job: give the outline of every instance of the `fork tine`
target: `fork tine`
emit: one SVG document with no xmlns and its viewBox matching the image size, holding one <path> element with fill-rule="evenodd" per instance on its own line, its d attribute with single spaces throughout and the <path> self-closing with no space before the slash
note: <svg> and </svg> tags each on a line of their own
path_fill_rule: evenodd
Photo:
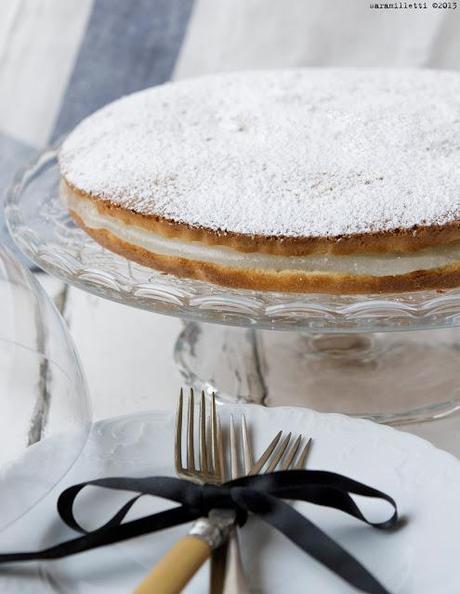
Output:
<svg viewBox="0 0 460 594">
<path fill-rule="evenodd" d="M 238 454 L 236 442 L 236 433 L 235 429 L 234 418 L 232 414 L 230 417 L 229 444 L 230 442 L 230 478 L 234 479 L 238 478 L 239 474 L 238 461 Z"/>
<path fill-rule="evenodd" d="M 254 463 L 247 474 L 250 475 L 258 474 L 269 458 L 277 445 L 282 435 L 282 431 L 279 431 L 267 448 L 255 464 Z"/>
<path fill-rule="evenodd" d="M 215 473 L 219 478 L 221 475 L 221 466 L 219 456 L 218 438 L 217 417 L 215 396 L 214 392 L 212 396 L 211 411 L 211 429 L 212 459 L 212 463 Z"/>
<path fill-rule="evenodd" d="M 220 420 L 217 415 L 217 424 L 218 452 L 218 456 L 220 471 L 219 479 L 221 483 L 225 482 L 225 465 L 224 458 L 223 439 L 222 428 Z"/>
<path fill-rule="evenodd" d="M 204 391 L 201 392 L 200 413 L 200 436 L 199 449 L 200 469 L 202 473 L 207 473 L 208 469 L 207 449 L 206 440 L 206 409 L 205 396 Z"/>
<path fill-rule="evenodd" d="M 241 432 L 241 437 L 243 453 L 244 471 L 245 474 L 248 474 L 253 464 L 253 455 L 252 451 L 251 444 L 249 437 L 248 429 L 245 416 L 243 413 L 242 417 Z"/>
<path fill-rule="evenodd" d="M 289 444 L 291 437 L 291 433 L 289 433 L 284 439 L 280 445 L 276 453 L 270 463 L 266 471 L 268 473 L 274 471 L 277 465 L 282 458 Z"/>
<path fill-rule="evenodd" d="M 175 447 L 175 465 L 176 471 L 179 475 L 182 471 L 182 426 L 183 404 L 183 390 L 181 387 L 178 403 L 176 415 L 176 419 L 175 426 L 176 424 Z"/>
<path fill-rule="evenodd" d="M 293 465 L 295 458 L 300 446 L 302 436 L 300 434 L 286 455 L 284 462 L 281 464 L 280 469 L 283 470 L 287 470 Z"/>
<path fill-rule="evenodd" d="M 207 460 L 208 466 L 207 470 L 210 475 L 214 474 L 215 469 L 213 463 L 213 449 L 212 436 L 211 419 L 212 415 L 211 412 L 207 412 L 206 417 L 206 436 Z"/>
<path fill-rule="evenodd" d="M 188 405 L 188 414 L 187 437 L 187 470 L 193 472 L 195 469 L 194 441 L 194 393 L 193 388 L 190 388 L 190 393 Z"/>
<path fill-rule="evenodd" d="M 307 458 L 311 448 L 312 442 L 312 438 L 309 438 L 306 443 L 294 468 L 299 470 L 304 468 L 306 463 Z"/>
</svg>

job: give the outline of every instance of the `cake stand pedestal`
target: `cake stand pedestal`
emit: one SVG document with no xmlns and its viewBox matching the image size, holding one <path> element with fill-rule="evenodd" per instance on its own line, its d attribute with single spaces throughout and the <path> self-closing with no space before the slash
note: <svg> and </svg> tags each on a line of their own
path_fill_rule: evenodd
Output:
<svg viewBox="0 0 460 594">
<path fill-rule="evenodd" d="M 392 423 L 426 420 L 446 415 L 460 407 L 460 330 L 460 290 L 432 291 L 394 295 L 339 296 L 294 294 L 237 290 L 163 274 L 133 263 L 101 247 L 74 225 L 59 198 L 58 188 L 59 176 L 55 149 L 49 149 L 17 177 L 6 201 L 6 216 L 11 234 L 24 253 L 43 269 L 69 283 L 96 295 L 159 313 L 181 317 L 187 321 L 174 349 L 176 358 L 186 382 L 209 393 L 215 390 L 221 400 L 257 402 L 266 405 L 302 405 L 322 411 L 347 413 Z"/>
<path fill-rule="evenodd" d="M 187 322 L 176 344 L 175 357 L 186 382 L 209 393 L 216 392 L 224 400 L 256 403 L 268 406 L 283 405 L 300 405 L 324 412 L 340 412 L 394 424 L 425 420 L 442 417 L 460 407 L 460 332 L 455 329 L 448 329 L 407 332 L 363 333 L 330 333 L 282 332 L 235 328 Z"/>
</svg>

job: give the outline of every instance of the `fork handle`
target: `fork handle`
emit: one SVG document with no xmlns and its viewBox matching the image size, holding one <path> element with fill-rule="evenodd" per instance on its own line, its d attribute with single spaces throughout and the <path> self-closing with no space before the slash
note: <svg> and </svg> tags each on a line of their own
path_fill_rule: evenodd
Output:
<svg viewBox="0 0 460 594">
<path fill-rule="evenodd" d="M 212 550 L 210 544 L 205 540 L 196 536 L 187 535 L 176 543 L 157 564 L 154 568 L 134 591 L 134 594 L 179 594 L 183 589 L 193 576 L 210 556 Z"/>
<path fill-rule="evenodd" d="M 242 562 L 237 530 L 235 529 L 228 542 L 228 547 L 226 563 L 226 570 L 223 594 L 232 594 L 236 593 L 241 594 L 249 594 L 249 588 L 246 576 Z"/>
</svg>

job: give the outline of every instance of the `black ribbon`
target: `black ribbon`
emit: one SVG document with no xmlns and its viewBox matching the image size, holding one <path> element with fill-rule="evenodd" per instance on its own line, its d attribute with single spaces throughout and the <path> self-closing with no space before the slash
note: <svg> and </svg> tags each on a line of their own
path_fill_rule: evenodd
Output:
<svg viewBox="0 0 460 594">
<path fill-rule="evenodd" d="M 0 563 L 34 560 L 53 560 L 186 523 L 208 514 L 210 510 L 217 508 L 232 509 L 236 511 L 238 523 L 243 526 L 250 512 L 282 533 L 305 552 L 357 589 L 370 594 L 389 594 L 388 590 L 355 558 L 283 499 L 303 501 L 337 509 L 379 529 L 387 529 L 395 526 L 399 520 L 395 501 L 383 492 L 341 475 L 325 471 L 293 470 L 245 477 L 225 483 L 221 486 L 197 485 L 185 480 L 169 477 L 155 477 L 135 478 L 117 477 L 92 480 L 69 487 L 58 498 L 57 507 L 60 517 L 68 526 L 83 535 L 39 551 L 0 554 Z M 74 504 L 79 493 L 89 486 L 136 493 L 110 520 L 95 530 L 87 531 L 80 526 L 74 515 Z M 181 505 L 168 510 L 125 522 L 124 518 L 138 499 L 145 495 L 150 495 L 174 501 Z M 388 502 L 393 510 L 391 517 L 385 521 L 376 523 L 368 521 L 350 495 L 359 495 Z"/>
</svg>

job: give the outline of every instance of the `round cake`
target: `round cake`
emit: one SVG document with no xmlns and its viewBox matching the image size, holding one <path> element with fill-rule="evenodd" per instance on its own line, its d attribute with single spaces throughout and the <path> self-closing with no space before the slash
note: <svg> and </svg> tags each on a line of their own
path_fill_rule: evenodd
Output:
<svg viewBox="0 0 460 594">
<path fill-rule="evenodd" d="M 83 120 L 69 135 L 60 149 L 61 193 L 75 221 L 98 242 L 123 256 L 165 272 L 233 287 L 276 291 L 340 293 L 377 293 L 449 288 L 460 285 L 460 73 L 423 70 L 302 69 L 222 74 L 158 86 L 125 97 L 110 104 Z"/>
</svg>

